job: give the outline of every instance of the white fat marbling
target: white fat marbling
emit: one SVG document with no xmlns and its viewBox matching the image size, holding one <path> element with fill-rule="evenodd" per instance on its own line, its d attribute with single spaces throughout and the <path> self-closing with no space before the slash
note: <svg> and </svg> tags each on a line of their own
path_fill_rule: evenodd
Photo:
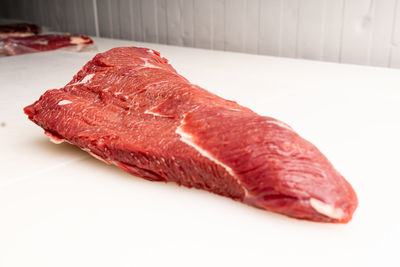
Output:
<svg viewBox="0 0 400 267">
<path fill-rule="evenodd" d="M 146 110 L 145 112 L 144 110 L 144 114 L 149 114 L 154 116 L 163 117 L 168 117 L 168 116 L 158 113 L 154 112 L 150 110 Z"/>
<path fill-rule="evenodd" d="M 82 84 L 89 82 L 94 76 L 93 72 L 92 74 L 89 74 L 84 77 L 79 83 L 83 83 Z"/>
<path fill-rule="evenodd" d="M 62 100 L 58 102 L 58 105 L 62 106 L 61 105 L 71 104 L 73 102 L 69 100 Z"/>
<path fill-rule="evenodd" d="M 206 150 L 202 148 L 198 145 L 193 142 L 193 136 L 182 129 L 182 127 L 184 124 L 184 119 L 183 119 L 180 126 L 178 126 L 175 132 L 177 135 L 181 136 L 180 140 L 188 145 L 192 147 L 196 150 L 203 156 L 205 157 L 224 168 L 237 182 L 240 186 L 241 185 L 244 191 L 246 196 L 248 195 L 248 191 L 247 190 L 241 183 L 241 182 L 236 176 L 234 172 L 231 168 L 214 157 Z"/>
<path fill-rule="evenodd" d="M 90 149 L 86 148 L 82 148 L 82 150 L 88 153 L 93 157 L 107 164 L 110 164 L 110 162 L 105 159 L 104 159 L 101 157 L 90 151 Z"/>
<path fill-rule="evenodd" d="M 142 58 L 142 59 L 144 62 L 145 63 L 141 66 L 144 68 L 160 68 L 160 67 L 149 62 L 150 61 L 146 58 Z"/>
<path fill-rule="evenodd" d="M 276 120 L 269 120 L 268 123 L 271 123 L 286 129 L 292 131 L 294 130 L 288 125 L 280 121 Z"/>
<path fill-rule="evenodd" d="M 71 86 L 72 86 L 80 84 L 84 84 L 90 81 L 94 76 L 93 72 L 92 74 L 89 74 L 85 76 L 82 80 L 75 83 L 68 85 Z"/>
<path fill-rule="evenodd" d="M 48 40 L 39 39 L 33 42 L 36 44 L 45 45 L 48 45 Z"/>
<path fill-rule="evenodd" d="M 48 134 L 47 134 L 49 138 L 50 141 L 55 144 L 60 144 L 64 142 L 65 140 L 63 139 L 55 138 Z"/>
<path fill-rule="evenodd" d="M 74 36 L 70 37 L 70 43 L 78 45 L 80 44 L 84 44 L 86 42 L 85 39 L 82 38 L 77 36 Z"/>
<path fill-rule="evenodd" d="M 149 49 L 147 49 L 147 52 L 153 54 L 155 54 L 153 50 Z"/>
<path fill-rule="evenodd" d="M 334 219 L 339 219 L 343 218 L 344 214 L 343 210 L 339 208 L 335 208 L 333 205 L 327 204 L 321 201 L 314 198 L 310 198 L 310 205 L 319 213 Z"/>
</svg>

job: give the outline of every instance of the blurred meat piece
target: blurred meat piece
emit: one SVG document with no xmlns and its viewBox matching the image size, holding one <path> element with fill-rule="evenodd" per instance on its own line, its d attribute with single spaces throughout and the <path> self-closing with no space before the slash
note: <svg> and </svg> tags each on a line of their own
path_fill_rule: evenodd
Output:
<svg viewBox="0 0 400 267">
<path fill-rule="evenodd" d="M 48 35 L 42 35 L 23 37 L 11 37 L 0 40 L 0 54 L 10 55 L 14 55 L 30 53 L 46 51 L 54 50 L 65 47 L 75 46 L 78 52 L 81 48 L 88 45 L 93 44 L 93 40 L 85 35 L 73 35 L 65 34 L 61 35 L 55 34 L 50 34 Z"/>
<path fill-rule="evenodd" d="M 34 24 L 22 23 L 16 23 L 12 24 L 0 25 L 0 38 L 11 37 L 25 37 L 40 34 L 41 30 L 40 26 Z"/>
</svg>

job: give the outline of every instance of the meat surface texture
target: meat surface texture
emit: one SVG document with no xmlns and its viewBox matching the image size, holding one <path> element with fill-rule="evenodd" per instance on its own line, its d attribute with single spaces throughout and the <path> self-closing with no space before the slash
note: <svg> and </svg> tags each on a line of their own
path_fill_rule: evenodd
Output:
<svg viewBox="0 0 400 267">
<path fill-rule="evenodd" d="M 87 36 L 81 35 L 72 35 L 66 34 L 62 35 L 54 34 L 49 34 L 47 35 L 41 35 L 25 37 L 11 37 L 0 40 L 0 54 L 10 55 L 14 55 L 47 51 L 54 50 L 65 47 L 75 46 L 79 51 L 82 46 L 93 44 L 93 40 Z"/>
<path fill-rule="evenodd" d="M 159 53 L 150 49 L 131 47 L 119 47 L 97 55 L 82 68 L 64 88 L 48 90 L 33 104 L 24 109 L 30 120 L 45 129 L 45 133 L 56 143 L 65 141 L 78 146 L 98 159 L 110 164 L 114 164 L 125 171 L 152 181 L 176 182 L 181 185 L 202 189 L 237 200 L 256 207 L 301 219 L 325 222 L 344 223 L 349 221 L 358 204 L 356 195 L 352 187 L 334 168 L 324 155 L 313 145 L 301 137 L 288 125 L 271 117 L 261 116 L 233 101 L 223 99 L 193 84 L 177 73 Z"/>
<path fill-rule="evenodd" d="M 23 37 L 35 35 L 40 33 L 41 29 L 38 25 L 25 23 L 14 23 L 16 24 L 12 24 L 0 25 L 0 38 L 11 37 Z"/>
</svg>

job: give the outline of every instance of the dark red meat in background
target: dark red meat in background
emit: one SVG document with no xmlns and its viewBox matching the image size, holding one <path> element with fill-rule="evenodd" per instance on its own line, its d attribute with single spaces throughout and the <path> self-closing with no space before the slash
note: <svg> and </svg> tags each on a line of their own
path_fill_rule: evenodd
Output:
<svg viewBox="0 0 400 267">
<path fill-rule="evenodd" d="M 47 35 L 42 35 L 23 37 L 11 37 L 0 40 L 0 54 L 13 55 L 55 50 L 64 47 L 77 46 L 81 46 L 93 44 L 93 40 L 85 35 L 55 34 L 49 34 Z"/>
<path fill-rule="evenodd" d="M 0 25 L 0 37 L 24 37 L 38 34 L 42 31 L 41 30 L 40 26 L 34 24 L 22 23 L 16 23 L 12 24 Z"/>
</svg>

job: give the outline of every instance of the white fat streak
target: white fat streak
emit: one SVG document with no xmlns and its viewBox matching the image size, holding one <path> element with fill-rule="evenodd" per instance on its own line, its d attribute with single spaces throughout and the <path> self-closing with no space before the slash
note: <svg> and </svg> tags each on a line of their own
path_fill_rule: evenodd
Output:
<svg viewBox="0 0 400 267">
<path fill-rule="evenodd" d="M 281 127 L 287 129 L 291 131 L 293 131 L 293 129 L 288 125 L 280 121 L 276 120 L 269 120 L 268 123 L 271 123 Z"/>
<path fill-rule="evenodd" d="M 88 153 L 95 158 L 107 164 L 113 164 L 117 166 L 117 162 L 113 161 L 108 161 L 105 159 L 104 159 L 96 154 L 90 151 L 90 149 L 84 148 L 80 148 L 84 151 Z M 54 138 L 51 134 L 47 134 L 46 132 L 46 134 L 49 138 L 52 143 L 56 144 L 60 144 L 64 142 L 71 143 L 64 139 Z"/>
<path fill-rule="evenodd" d="M 99 160 L 107 164 L 108 164 L 110 163 L 106 160 L 95 154 L 91 152 L 88 152 L 90 155 Z"/>
<path fill-rule="evenodd" d="M 150 111 L 152 110 L 147 110 L 143 112 L 145 113 L 143 114 L 150 114 L 154 116 L 163 117 L 169 117 L 165 115 L 158 113 Z"/>
<path fill-rule="evenodd" d="M 75 44 L 77 45 L 86 43 L 86 40 L 80 37 L 75 36 L 71 36 L 73 37 L 70 37 L 70 43 Z"/>
<path fill-rule="evenodd" d="M 16 32 L 14 33 L 3 33 L 5 34 L 0 33 L 0 37 L 4 38 L 11 37 L 26 37 L 34 35 L 33 33 L 28 33 L 28 32 L 26 33 Z"/>
<path fill-rule="evenodd" d="M 64 142 L 65 140 L 63 139 L 55 138 L 48 134 L 47 134 L 51 142 L 55 144 L 60 144 Z"/>
<path fill-rule="evenodd" d="M 48 40 L 39 39 L 33 42 L 36 44 L 45 45 L 48 45 Z"/>
<path fill-rule="evenodd" d="M 69 100 L 62 100 L 58 102 L 58 105 L 61 105 L 59 106 L 69 104 L 73 102 Z"/>
<path fill-rule="evenodd" d="M 68 85 L 71 86 L 72 86 L 80 84 L 84 84 L 90 81 L 94 76 L 94 74 L 93 73 L 86 75 L 81 81 Z"/>
<path fill-rule="evenodd" d="M 333 205 L 327 204 L 321 201 L 311 197 L 309 201 L 311 206 L 319 213 L 334 219 L 339 219 L 343 218 L 344 214 L 343 210 L 339 208 L 335 208 Z"/>
<path fill-rule="evenodd" d="M 145 63 L 141 66 L 144 68 L 160 68 L 160 67 L 151 63 L 148 62 L 150 61 L 146 58 L 142 58 L 142 59 L 144 62 Z"/>
<path fill-rule="evenodd" d="M 214 157 L 206 150 L 202 148 L 193 142 L 193 136 L 182 129 L 182 127 L 184 124 L 184 118 L 181 122 L 181 125 L 177 127 L 175 133 L 181 136 L 180 140 L 190 146 L 197 150 L 201 155 L 205 157 L 224 168 L 237 182 L 240 186 L 241 185 L 244 191 L 246 196 L 248 195 L 248 191 L 247 190 L 241 183 L 241 182 L 236 176 L 234 172 L 231 168 Z"/>
<path fill-rule="evenodd" d="M 155 54 L 153 50 L 149 49 L 147 49 L 147 52 L 153 54 Z"/>
<path fill-rule="evenodd" d="M 111 163 L 101 157 L 90 151 L 90 149 L 84 148 L 81 149 L 88 153 L 95 158 L 107 164 L 109 164 Z"/>
<path fill-rule="evenodd" d="M 92 74 L 89 74 L 84 77 L 79 83 L 86 83 L 90 81 L 94 76 L 93 72 Z"/>
</svg>

